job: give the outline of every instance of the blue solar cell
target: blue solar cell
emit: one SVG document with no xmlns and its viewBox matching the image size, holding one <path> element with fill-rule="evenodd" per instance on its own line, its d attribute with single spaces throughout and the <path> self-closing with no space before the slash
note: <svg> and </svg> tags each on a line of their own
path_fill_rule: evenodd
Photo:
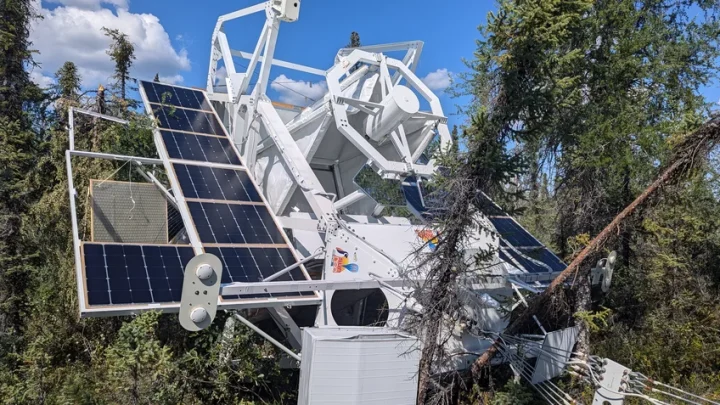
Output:
<svg viewBox="0 0 720 405">
<path fill-rule="evenodd" d="M 141 81 L 141 84 L 145 92 L 150 103 L 162 104 L 194 109 L 198 109 L 208 111 L 213 111 L 202 91 L 167 85 L 161 83 Z"/>
<path fill-rule="evenodd" d="M 528 273 L 535 273 L 558 272 L 564 270 L 567 266 L 559 258 L 546 248 L 533 249 L 527 250 L 520 250 L 516 251 L 508 248 L 502 248 L 499 253 L 501 259 L 511 264 L 515 265 L 512 259 L 525 269 Z M 547 267 L 534 262 L 533 260 L 540 262 L 546 265 Z"/>
<path fill-rule="evenodd" d="M 163 130 L 161 134 L 170 158 L 203 162 L 207 162 L 229 164 L 241 166 L 241 162 L 227 137 L 223 136 L 209 136 L 183 133 Z"/>
<path fill-rule="evenodd" d="M 183 193 L 185 197 L 190 198 L 243 201 L 254 202 L 262 202 L 259 193 L 254 185 L 245 171 L 201 166 L 179 164 L 175 163 L 173 166 Z"/>
<path fill-rule="evenodd" d="M 163 106 L 156 104 L 151 104 L 153 113 L 158 120 L 158 124 L 160 128 L 204 134 L 223 136 L 225 135 L 222 125 L 217 119 L 214 114 L 210 112 L 193 110 L 170 106 Z"/>
<path fill-rule="evenodd" d="M 519 225 L 515 220 L 509 217 L 491 217 L 490 220 L 502 238 L 506 240 L 509 244 L 516 247 L 525 246 L 529 246 L 533 247 L 542 246 L 540 242 Z"/>
<path fill-rule="evenodd" d="M 478 206 L 481 212 L 488 216 L 509 216 L 502 209 L 483 193 L 479 192 L 476 196 Z"/>
<path fill-rule="evenodd" d="M 276 226 L 270 213 L 264 205 L 248 205 L 200 202 L 188 202 L 189 210 L 199 234 L 202 243 L 231 244 L 282 244 L 286 243 L 279 228 Z"/>
<path fill-rule="evenodd" d="M 405 178 L 402 183 L 402 190 L 406 201 L 409 206 L 418 213 L 422 213 L 428 210 L 427 209 L 424 203 L 423 198 L 418 180 L 414 177 L 410 176 Z"/>
<path fill-rule="evenodd" d="M 289 248 L 255 248 L 233 247 L 223 247 L 221 248 L 207 248 L 206 252 L 218 256 L 223 263 L 224 268 L 222 280 L 223 284 L 235 282 L 258 282 L 271 275 L 297 262 Z M 234 295 L 223 295 L 224 299 L 283 297 L 306 296 L 313 296 L 313 292 L 301 293 L 259 294 L 238 296 Z M 276 279 L 276 281 L 307 280 L 300 268 L 296 268 Z"/>
<path fill-rule="evenodd" d="M 179 302 L 182 290 L 182 284 L 185 265 L 194 255 L 193 249 L 188 246 L 124 245 L 118 244 L 84 243 L 83 248 L 88 306 Z"/>
</svg>

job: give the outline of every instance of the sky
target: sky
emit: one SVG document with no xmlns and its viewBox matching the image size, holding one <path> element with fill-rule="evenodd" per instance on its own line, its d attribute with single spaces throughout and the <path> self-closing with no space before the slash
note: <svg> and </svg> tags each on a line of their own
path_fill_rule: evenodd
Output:
<svg viewBox="0 0 720 405">
<path fill-rule="evenodd" d="M 92 88 L 108 83 L 114 65 L 106 53 L 110 40 L 102 34 L 102 27 L 116 28 L 127 34 L 136 47 L 136 58 L 131 73 L 135 78 L 151 80 L 157 72 L 162 81 L 190 86 L 205 87 L 210 51 L 210 40 L 217 19 L 220 15 L 259 3 L 255 0 L 35 0 L 35 6 L 43 18 L 36 20 L 31 28 L 31 40 L 36 51 L 35 60 L 41 65 L 32 71 L 31 78 L 43 86 L 51 85 L 56 70 L 67 60 L 78 64 L 84 87 Z M 419 40 L 424 41 L 424 49 L 416 74 L 439 96 L 451 123 L 461 123 L 462 118 L 454 114 L 459 101 L 444 93 L 452 75 L 466 70 L 461 58 L 471 58 L 479 37 L 478 26 L 485 22 L 487 13 L 495 7 L 494 1 L 443 0 L 441 4 L 433 0 L 363 0 L 361 8 L 340 0 L 305 0 L 301 2 L 300 17 L 296 23 L 281 23 L 275 58 L 323 69 L 331 68 L 336 51 L 348 44 L 351 31 L 358 31 L 363 45 Z M 327 88 L 322 77 L 274 67 L 271 73 L 270 95 L 272 99 L 299 105 L 307 104 L 324 94 Z M 252 53 L 265 18 L 262 13 L 229 22 L 225 26 L 231 48 Z M 244 60 L 236 58 L 236 67 L 245 64 Z"/>
<path fill-rule="evenodd" d="M 254 0 L 33 0 L 41 18 L 33 22 L 30 38 L 37 53 L 34 60 L 41 65 L 31 71 L 31 78 L 43 86 L 51 86 L 55 71 L 67 60 L 78 64 L 84 87 L 91 88 L 110 82 L 113 64 L 106 52 L 110 41 L 102 32 L 103 27 L 118 29 L 127 34 L 136 47 L 136 58 L 131 73 L 135 78 L 150 80 L 158 73 L 162 81 L 189 86 L 205 87 L 210 51 L 210 40 L 217 18 L 221 15 L 259 3 Z M 423 53 L 416 73 L 439 97 L 450 124 L 462 124 L 464 119 L 456 114 L 457 106 L 466 100 L 452 98 L 444 92 L 454 74 L 468 70 L 461 59 L 471 59 L 480 35 L 477 27 L 485 23 L 488 13 L 496 8 L 494 0 L 364 0 L 358 3 L 339 0 L 302 0 L 298 22 L 281 23 L 275 58 L 323 69 L 331 68 L 336 51 L 348 44 L 351 31 L 358 31 L 363 45 L 419 40 L 424 42 Z M 306 105 L 323 95 L 327 88 L 322 77 L 273 67 L 269 94 L 272 99 L 298 105 Z M 225 30 L 232 49 L 252 52 L 264 21 L 261 13 L 226 23 Z M 720 97 L 720 87 L 713 85 L 700 90 L 710 102 L 717 102 Z M 235 58 L 237 68 L 246 61 Z"/>
</svg>

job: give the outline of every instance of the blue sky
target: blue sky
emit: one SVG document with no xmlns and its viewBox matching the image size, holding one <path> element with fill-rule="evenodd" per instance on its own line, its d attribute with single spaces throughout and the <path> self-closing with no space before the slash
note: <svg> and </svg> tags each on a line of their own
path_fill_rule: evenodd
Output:
<svg viewBox="0 0 720 405">
<path fill-rule="evenodd" d="M 165 79 L 186 85 L 204 87 L 209 57 L 211 35 L 218 16 L 258 3 L 257 0 L 222 1 L 170 0 L 54 0 L 41 2 L 44 16 L 31 38 L 40 52 L 37 58 L 43 68 L 34 74 L 38 81 L 48 81 L 64 60 L 74 60 L 81 68 L 86 86 L 93 87 L 110 73 L 111 66 L 102 53 L 106 44 L 102 36 L 94 32 L 104 25 L 127 31 L 139 50 L 135 74 L 139 78 L 152 79 L 154 68 Z M 350 2 L 334 0 L 304 0 L 301 5 L 300 18 L 297 22 L 281 24 L 276 54 L 276 58 L 324 69 L 332 66 L 335 52 L 348 43 L 351 31 L 357 31 L 365 45 L 413 40 L 422 40 L 425 44 L 422 57 L 416 73 L 421 79 L 434 72 L 436 79 L 446 71 L 451 73 L 464 71 L 462 57 L 471 58 L 479 33 L 476 28 L 486 20 L 487 13 L 495 7 L 494 1 L 447 0 L 442 2 L 426 0 L 364 0 L 361 7 L 350 7 Z M 258 38 L 264 17 L 259 14 L 228 23 L 225 28 L 232 48 L 251 52 Z M 317 84 L 323 78 L 273 67 L 271 80 L 283 75 L 283 80 Z M 447 116 L 454 113 L 456 101 L 443 93 L 441 86 L 435 89 L 441 99 Z M 283 98 L 283 94 L 271 89 L 270 94 L 274 99 Z M 450 116 L 451 123 L 459 123 L 461 118 Z M 287 101 L 293 101 L 292 94 L 285 94 Z"/>
<path fill-rule="evenodd" d="M 137 59 L 132 72 L 135 77 L 149 80 L 157 73 L 166 81 L 191 86 L 205 87 L 211 35 L 218 16 L 255 4 L 260 0 L 43 0 L 34 0 L 36 8 L 44 18 L 35 22 L 31 30 L 31 39 L 39 53 L 35 58 L 42 66 L 32 72 L 33 79 L 42 84 L 49 84 L 55 71 L 68 59 L 79 65 L 84 87 L 95 87 L 101 83 L 108 83 L 113 64 L 105 54 L 109 41 L 101 32 L 102 27 L 116 28 L 127 33 L 136 46 Z M 276 58 L 324 69 L 329 68 L 338 49 L 347 45 L 351 31 L 358 31 L 364 45 L 415 40 L 423 40 L 425 44 L 417 75 L 428 83 L 432 82 L 451 124 L 462 124 L 462 117 L 455 115 L 455 105 L 464 101 L 450 98 L 443 90 L 446 75 L 464 71 L 463 58 L 471 58 L 479 37 L 478 26 L 485 23 L 488 13 L 497 7 L 492 0 L 363 0 L 360 6 L 342 0 L 303 0 L 298 22 L 281 24 L 276 54 Z M 311 98 L 323 93 L 322 78 L 274 67 L 270 78 L 283 85 L 271 86 L 269 92 L 273 99 L 296 103 L 304 102 L 298 92 Z M 232 49 L 252 51 L 259 35 L 264 18 L 261 13 L 225 24 Z M 720 96 L 716 85 L 701 90 L 709 101 L 716 102 Z M 297 92 L 288 92 L 287 87 L 293 88 Z"/>
</svg>

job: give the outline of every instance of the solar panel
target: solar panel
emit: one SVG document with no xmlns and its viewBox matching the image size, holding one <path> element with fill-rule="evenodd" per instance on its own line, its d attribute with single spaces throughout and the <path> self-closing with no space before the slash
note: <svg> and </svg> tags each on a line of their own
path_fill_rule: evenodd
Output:
<svg viewBox="0 0 720 405">
<path fill-rule="evenodd" d="M 220 248 L 207 248 L 205 252 L 213 254 L 221 258 L 224 268 L 223 272 L 222 283 L 241 282 L 258 282 L 271 275 L 295 263 L 295 259 L 289 248 L 248 248 L 222 247 Z M 299 267 L 281 276 L 276 279 L 282 281 L 307 280 Z M 313 296 L 312 291 L 292 294 L 284 293 L 281 296 L 296 295 Z M 260 298 L 273 297 L 273 294 L 254 294 L 252 298 Z M 223 295 L 223 299 L 231 299 L 240 297 L 231 295 Z"/>
<path fill-rule="evenodd" d="M 171 86 L 155 82 L 141 82 L 146 95 L 150 103 L 171 105 L 186 108 L 209 111 L 213 111 L 212 108 L 201 91 L 180 87 Z"/>
<path fill-rule="evenodd" d="M 564 270 L 567 266 L 551 251 L 521 226 L 515 219 L 511 217 L 481 191 L 477 196 L 480 210 L 486 215 L 501 237 L 499 255 L 502 260 L 516 267 L 531 273 L 537 273 L 558 272 Z"/>
<path fill-rule="evenodd" d="M 197 233 L 203 251 L 217 255 L 225 267 L 222 282 L 257 282 L 297 262 L 298 258 L 265 202 L 208 100 L 202 91 L 155 83 L 141 82 L 141 93 L 148 109 L 155 117 L 159 127 L 156 133 L 160 155 L 173 159 L 165 165 L 180 207 L 189 213 L 187 231 Z M 83 261 L 82 277 L 85 294 L 85 309 L 95 314 L 118 312 L 126 313 L 155 308 L 177 308 L 181 298 L 185 267 L 200 248 L 187 245 L 163 245 L 103 243 L 85 243 L 81 245 Z M 237 307 L 250 299 L 276 301 L 284 299 L 296 304 L 305 298 L 317 298 L 314 292 L 220 296 L 220 305 Z M 310 280 L 303 266 L 299 266 L 275 280 Z"/>
<path fill-rule="evenodd" d="M 253 205 L 218 203 L 188 201 L 188 207 L 202 243 L 217 244 L 282 244 L 286 243 L 280 230 L 275 223 L 267 207 L 263 205 Z"/>
<path fill-rule="evenodd" d="M 423 198 L 418 180 L 414 176 L 409 176 L 404 179 L 402 183 L 402 190 L 406 201 L 409 206 L 418 213 L 423 214 L 427 209 L 424 203 Z"/>
<path fill-rule="evenodd" d="M 536 247 L 542 245 L 539 241 L 523 228 L 512 218 L 508 217 L 491 217 L 489 218 L 502 238 L 508 242 L 511 246 L 531 246 Z"/>
<path fill-rule="evenodd" d="M 87 290 L 87 302 L 89 306 L 164 303 L 180 302 L 183 278 L 185 265 L 195 255 L 191 246 L 157 245 L 134 245 L 85 242 L 82 246 L 83 258 L 85 266 L 85 282 Z"/>
<path fill-rule="evenodd" d="M 186 198 L 245 201 L 263 203 L 255 186 L 250 179 L 246 171 L 175 163 L 173 167 L 183 193 Z"/>
<path fill-rule="evenodd" d="M 241 163 L 233 148 L 228 138 L 224 136 L 209 136 L 170 131 L 160 131 L 170 159 L 176 159 L 227 164 L 240 166 Z"/>
<path fill-rule="evenodd" d="M 523 250 L 517 251 L 511 248 L 501 248 L 499 254 L 501 259 L 513 265 L 519 265 L 530 273 L 535 273 L 558 272 L 563 270 L 567 267 L 560 259 L 546 248 L 541 248 L 527 251 Z M 536 261 L 541 263 L 536 263 Z"/>
<path fill-rule="evenodd" d="M 212 112 L 193 110 L 170 105 L 151 104 L 152 111 L 158 121 L 159 128 L 203 134 L 220 135 L 224 135 L 224 131 L 221 124 Z"/>
</svg>

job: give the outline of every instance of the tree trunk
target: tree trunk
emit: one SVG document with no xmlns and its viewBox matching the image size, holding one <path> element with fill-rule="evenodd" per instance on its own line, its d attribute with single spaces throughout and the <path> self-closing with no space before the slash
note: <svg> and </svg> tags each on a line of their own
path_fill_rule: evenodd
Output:
<svg viewBox="0 0 720 405">
<path fill-rule="evenodd" d="M 586 312 L 591 310 L 591 296 L 590 277 L 586 274 L 578 275 L 577 283 L 574 290 L 575 294 L 575 311 L 576 313 L 581 311 Z M 587 358 L 587 357 L 590 352 L 590 343 L 589 328 L 587 322 L 581 319 L 576 318 L 576 325 L 578 326 L 577 347 L 577 351 L 583 353 L 583 357 Z"/>
<path fill-rule="evenodd" d="M 678 159 L 662 172 L 660 176 L 629 205 L 587 245 L 565 270 L 560 273 L 543 293 L 513 322 L 507 327 L 504 333 L 512 335 L 518 333 L 520 329 L 531 321 L 533 316 L 538 314 L 540 309 L 546 307 L 555 291 L 567 278 L 580 270 L 580 266 L 590 254 L 598 252 L 610 238 L 613 234 L 618 232 L 624 220 L 631 214 L 663 185 L 676 175 L 679 168 L 685 168 L 691 163 L 684 159 Z M 473 379 L 478 377 L 482 368 L 486 366 L 497 351 L 501 344 L 501 340 L 495 340 L 492 346 L 476 360 L 472 367 Z M 589 271 L 585 270 L 578 275 L 578 277 L 587 277 Z"/>
</svg>

